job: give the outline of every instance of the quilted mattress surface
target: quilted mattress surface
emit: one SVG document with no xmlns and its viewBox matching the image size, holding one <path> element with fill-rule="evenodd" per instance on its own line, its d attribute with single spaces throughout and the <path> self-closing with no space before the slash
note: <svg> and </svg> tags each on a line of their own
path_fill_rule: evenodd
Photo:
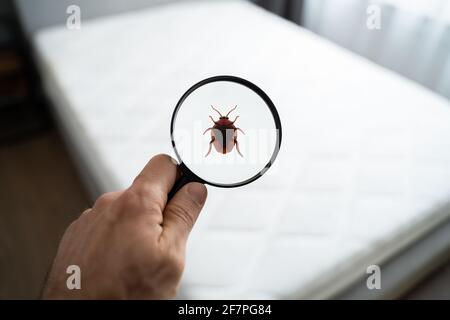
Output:
<svg viewBox="0 0 450 320">
<path fill-rule="evenodd" d="M 340 48 L 297 26 L 244 1 L 190 1 L 157 6 L 144 10 L 82 22 L 81 30 L 69 30 L 62 26 L 45 29 L 35 34 L 33 39 L 46 90 L 52 101 L 55 114 L 91 184 L 97 184 L 99 193 L 127 187 L 152 155 L 163 152 L 172 154 L 169 131 L 171 113 L 180 96 L 193 84 L 210 76 L 228 74 L 246 78 L 264 89 L 277 106 L 283 125 L 283 143 L 275 166 L 256 182 L 237 189 L 209 188 L 209 198 L 188 243 L 186 268 L 183 275 L 179 296 L 186 298 L 321 298 L 336 293 L 358 276 L 364 274 L 368 265 L 382 262 L 428 229 L 449 217 L 449 211 L 439 210 L 450 201 L 450 110 L 448 102 L 425 89 Z"/>
</svg>

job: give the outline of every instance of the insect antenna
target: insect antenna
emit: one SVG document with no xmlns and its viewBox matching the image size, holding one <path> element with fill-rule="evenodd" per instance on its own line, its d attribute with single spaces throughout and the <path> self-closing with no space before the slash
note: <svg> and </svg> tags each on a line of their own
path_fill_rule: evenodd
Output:
<svg viewBox="0 0 450 320">
<path fill-rule="evenodd" d="M 215 108 L 211 105 L 212 109 L 216 111 L 220 116 L 221 117 L 223 117 L 221 113 Z"/>
<path fill-rule="evenodd" d="M 228 115 L 237 108 L 237 105 L 229 111 L 226 116 L 226 117 L 230 116 Z"/>
</svg>

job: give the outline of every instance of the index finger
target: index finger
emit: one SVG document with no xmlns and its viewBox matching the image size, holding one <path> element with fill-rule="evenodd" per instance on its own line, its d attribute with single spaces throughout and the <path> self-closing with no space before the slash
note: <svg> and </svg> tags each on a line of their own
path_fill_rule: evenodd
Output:
<svg viewBox="0 0 450 320">
<path fill-rule="evenodd" d="M 167 200 L 167 195 L 174 185 L 178 172 L 176 162 L 173 158 L 165 154 L 160 154 L 153 157 L 146 165 L 133 182 L 133 183 L 129 190 L 135 192 L 140 195 L 145 197 L 152 196 L 153 200 L 157 200 L 162 199 L 163 201 L 161 209 L 163 209 Z"/>
</svg>

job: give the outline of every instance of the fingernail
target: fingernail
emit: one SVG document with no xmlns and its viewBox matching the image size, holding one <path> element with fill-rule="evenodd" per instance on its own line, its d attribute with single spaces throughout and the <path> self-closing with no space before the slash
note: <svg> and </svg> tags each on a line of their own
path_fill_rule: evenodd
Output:
<svg viewBox="0 0 450 320">
<path fill-rule="evenodd" d="M 190 183 L 187 187 L 188 194 L 190 195 L 194 202 L 201 206 L 203 205 L 206 199 L 206 197 L 207 193 L 206 188 L 203 184 L 199 183 Z"/>
</svg>

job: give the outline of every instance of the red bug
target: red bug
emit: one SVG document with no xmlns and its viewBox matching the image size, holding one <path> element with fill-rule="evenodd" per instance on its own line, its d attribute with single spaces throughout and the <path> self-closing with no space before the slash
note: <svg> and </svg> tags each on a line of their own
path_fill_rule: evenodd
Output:
<svg viewBox="0 0 450 320">
<path fill-rule="evenodd" d="M 239 148 L 239 144 L 237 140 L 237 130 L 245 134 L 241 129 L 234 126 L 235 122 L 239 116 L 236 116 L 233 122 L 229 120 L 229 114 L 237 108 L 237 105 L 233 108 L 224 116 L 215 108 L 211 105 L 212 109 L 218 113 L 220 117 L 216 122 L 211 116 L 209 116 L 214 123 L 214 126 L 209 128 L 205 130 L 203 134 L 211 130 L 211 140 L 209 143 L 209 147 L 208 151 L 205 156 L 206 157 L 210 154 L 213 144 L 217 152 L 224 154 L 232 151 L 234 145 L 236 145 L 236 149 L 240 156 L 243 157 L 241 153 Z"/>
</svg>

